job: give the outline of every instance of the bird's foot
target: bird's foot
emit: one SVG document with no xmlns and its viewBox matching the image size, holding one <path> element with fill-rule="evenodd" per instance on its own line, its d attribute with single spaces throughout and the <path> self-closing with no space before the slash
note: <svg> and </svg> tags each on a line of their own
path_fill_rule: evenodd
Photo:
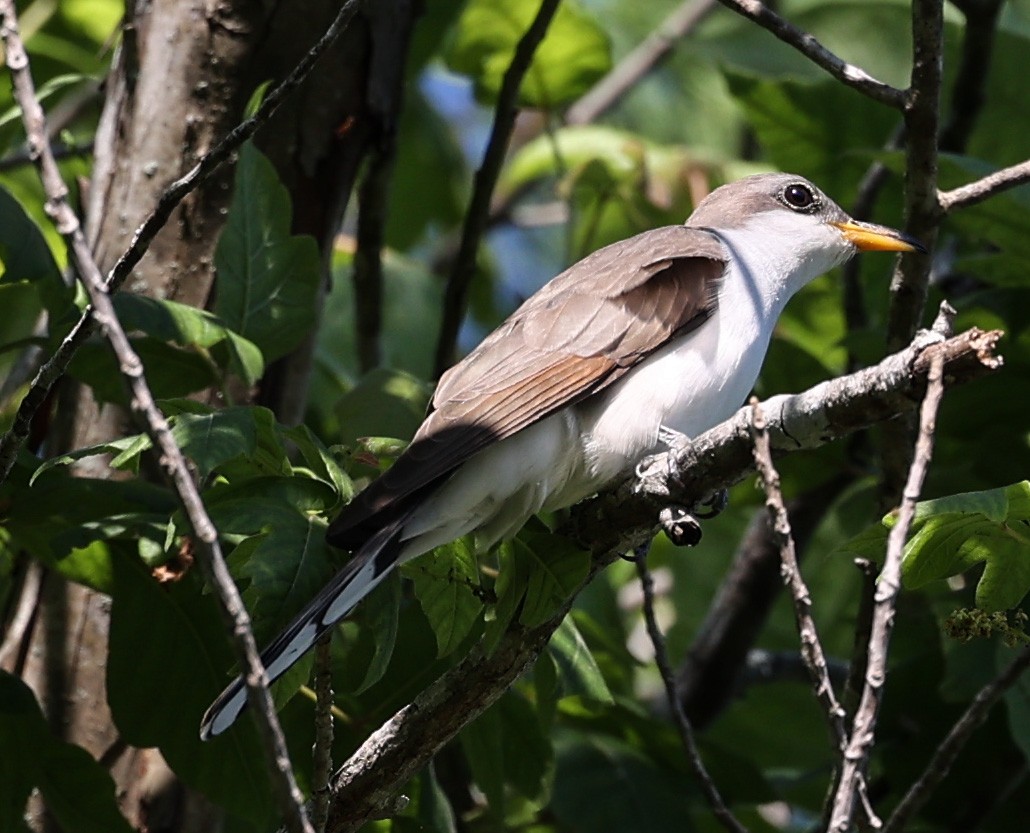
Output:
<svg viewBox="0 0 1030 833">
<path fill-rule="evenodd" d="M 635 492 L 669 497 L 673 492 L 677 483 L 677 471 L 684 463 L 684 458 L 690 454 L 691 442 L 689 436 L 664 426 L 659 426 L 657 439 L 668 450 L 642 458 L 635 468 L 636 483 L 634 487 Z"/>
</svg>

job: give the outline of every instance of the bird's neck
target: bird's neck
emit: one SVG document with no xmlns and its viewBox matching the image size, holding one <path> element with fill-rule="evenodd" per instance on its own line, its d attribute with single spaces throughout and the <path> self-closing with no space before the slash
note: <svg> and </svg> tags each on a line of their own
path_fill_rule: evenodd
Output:
<svg viewBox="0 0 1030 833">
<path fill-rule="evenodd" d="M 762 215 L 738 227 L 727 229 L 708 229 L 723 242 L 731 257 L 731 268 L 727 271 L 720 294 L 720 305 L 725 313 L 727 303 L 744 305 L 739 314 L 755 317 L 772 327 L 789 299 L 810 281 L 846 260 L 852 254 L 842 243 L 839 233 L 827 225 L 817 229 L 818 233 L 799 235 L 795 217 L 781 215 Z"/>
</svg>

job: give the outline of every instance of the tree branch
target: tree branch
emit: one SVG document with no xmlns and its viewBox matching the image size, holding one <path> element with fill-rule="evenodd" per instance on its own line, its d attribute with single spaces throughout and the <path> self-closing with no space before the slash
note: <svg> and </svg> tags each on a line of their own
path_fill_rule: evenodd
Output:
<svg viewBox="0 0 1030 833">
<path fill-rule="evenodd" d="M 478 647 L 391 718 L 366 741 L 333 777 L 328 831 L 351 831 L 392 804 L 396 791 L 465 726 L 491 705 L 537 657 L 572 604 L 571 597 L 550 620 L 531 630 L 517 624 L 510 628 L 490 657 Z M 950 385 L 970 380 L 996 370 L 1002 362 L 993 352 L 1001 333 L 972 330 L 946 341 L 923 339 L 871 368 L 818 385 L 799 395 L 775 397 L 762 405 L 769 418 L 769 437 L 774 452 L 818 447 L 836 438 L 916 408 L 924 391 L 931 360 L 940 361 Z M 594 558 L 585 584 L 620 555 L 646 543 L 654 534 L 659 509 L 670 502 L 691 503 L 745 477 L 753 468 L 749 430 L 750 412 L 746 407 L 729 420 L 698 437 L 692 447 L 699 453 L 671 452 L 656 457 L 655 474 L 641 483 L 626 483 L 601 496 L 578 504 L 564 530 L 589 549 Z"/>
<path fill-rule="evenodd" d="M 249 700 L 255 712 L 275 795 L 291 833 L 310 833 L 301 793 L 295 782 L 285 742 L 276 714 L 245 608 L 222 555 L 217 532 L 206 511 L 183 454 L 174 439 L 167 421 L 157 406 L 145 378 L 143 365 L 117 318 L 103 276 L 92 255 L 78 220 L 67 201 L 68 192 L 48 142 L 44 113 L 36 95 L 28 59 L 19 31 L 13 0 L 0 0 L 0 34 L 6 50 L 6 62 L 11 74 L 15 97 L 22 114 L 28 144 L 46 194 L 45 210 L 66 243 L 71 261 L 91 300 L 94 319 L 115 351 L 122 374 L 131 390 L 131 410 L 143 423 L 160 454 L 161 467 L 179 498 L 194 535 L 206 577 L 214 587 L 241 667 L 245 669 Z"/>
<path fill-rule="evenodd" d="M 948 774 L 952 765 L 964 746 L 987 717 L 989 711 L 1030 666 L 1030 648 L 1024 648 L 1001 674 L 981 689 L 938 747 L 922 774 L 910 788 L 887 821 L 882 833 L 900 833 L 913 815 L 921 808 L 932 792 Z"/>
<path fill-rule="evenodd" d="M 267 95 L 253 117 L 241 123 L 227 135 L 186 174 L 167 188 L 153 211 L 136 230 L 129 247 L 121 256 L 103 281 L 109 292 L 117 291 L 147 250 L 176 207 L 211 174 L 231 158 L 232 154 L 267 121 L 290 93 L 297 88 L 312 70 L 319 56 L 333 43 L 349 22 L 361 0 L 348 0 L 323 36 L 308 52 L 289 75 Z M 0 483 L 4 482 L 9 474 L 18 452 L 28 437 L 34 415 L 45 402 L 52 387 L 65 371 L 73 356 L 95 330 L 93 308 L 89 305 L 50 359 L 40 368 L 20 405 L 10 428 L 0 441 Z M 5 3 L 6 7 L 14 9 L 12 4 Z"/>
<path fill-rule="evenodd" d="M 766 504 L 773 534 L 779 545 L 782 578 L 791 595 L 801 647 L 801 653 L 808 671 L 817 702 L 821 704 L 836 750 L 843 750 L 846 740 L 845 713 L 836 696 L 829 674 L 826 658 L 811 611 L 812 601 L 808 587 L 801 575 L 788 516 L 781 491 L 779 474 L 773 463 L 766 421 L 757 398 L 752 398 L 751 405 L 752 412 L 751 431 L 754 443 L 754 459 L 766 496 Z"/>
<path fill-rule="evenodd" d="M 879 102 L 899 110 L 905 106 L 905 93 L 872 77 L 862 69 L 844 61 L 825 48 L 811 35 L 795 27 L 758 0 L 718 0 L 727 8 L 751 20 L 766 29 L 779 39 L 796 49 L 835 78 L 850 87 Z"/>
<path fill-rule="evenodd" d="M 522 81 L 559 5 L 560 0 L 542 0 L 537 15 L 517 45 L 510 65 L 505 73 L 498 96 L 493 125 L 481 166 L 476 172 L 471 199 L 465 215 L 461 241 L 445 290 L 444 303 L 435 359 L 434 375 L 438 377 L 452 364 L 459 331 L 465 312 L 469 288 L 475 273 L 479 245 L 489 221 L 491 198 L 501 170 L 518 111 L 518 96 Z"/>
<path fill-rule="evenodd" d="M 686 655 L 678 670 L 677 682 L 687 715 L 699 730 L 710 724 L 737 693 L 739 685 L 745 683 L 753 652 L 752 647 L 766 621 L 782 587 L 779 577 L 780 554 L 772 538 L 767 512 L 755 512 L 728 570 L 722 579 L 703 621 L 696 631 Z M 788 505 L 798 557 L 802 556 L 818 524 L 847 481 L 840 477 L 829 483 L 824 483 L 791 501 Z"/>
<path fill-rule="evenodd" d="M 967 21 L 963 31 L 962 54 L 952 90 L 950 118 L 941 133 L 940 146 L 942 151 L 953 153 L 964 152 L 986 97 L 984 92 L 989 74 L 995 39 L 997 20 L 1004 0 L 952 0 L 962 11 Z"/>
<path fill-rule="evenodd" d="M 686 714 L 669 661 L 666 643 L 657 622 L 654 606 L 654 581 L 646 563 L 650 542 L 636 549 L 635 561 L 643 593 L 643 611 L 647 630 L 655 652 L 655 661 L 660 673 L 670 710 L 690 767 L 716 819 L 731 833 L 747 833 L 747 828 L 735 817 L 726 804 L 716 784 L 705 766 L 695 738 L 694 731 Z"/>
<path fill-rule="evenodd" d="M 973 182 L 949 191 L 939 192 L 938 199 L 941 211 L 948 213 L 956 209 L 974 205 L 1004 191 L 1030 181 L 1030 159 L 1012 166 L 1002 169 Z"/>
<path fill-rule="evenodd" d="M 847 746 L 843 754 L 840 779 L 834 800 L 828 831 L 844 833 L 850 828 L 854 810 L 854 803 L 862 788 L 869 755 L 875 740 L 875 730 L 887 674 L 888 650 L 894 623 L 896 601 L 901 586 L 901 564 L 905 543 L 932 454 L 937 414 L 944 390 L 943 371 L 943 356 L 937 355 L 931 360 L 926 395 L 920 411 L 920 430 L 896 523 L 889 533 L 885 560 L 877 585 L 864 686 Z"/>
<path fill-rule="evenodd" d="M 565 120 L 570 126 L 591 123 L 611 107 L 636 84 L 656 67 L 675 47 L 678 42 L 684 38 L 705 19 L 716 8 L 716 0 L 685 0 L 668 15 L 655 30 L 630 52 L 606 75 L 566 111 Z"/>
</svg>

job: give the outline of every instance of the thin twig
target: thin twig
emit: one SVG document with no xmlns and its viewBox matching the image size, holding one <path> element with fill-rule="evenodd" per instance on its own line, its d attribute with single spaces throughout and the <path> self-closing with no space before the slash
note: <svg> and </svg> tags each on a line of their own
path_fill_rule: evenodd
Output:
<svg viewBox="0 0 1030 833">
<path fill-rule="evenodd" d="M 849 722 L 858 706 L 868 661 L 868 647 L 871 634 L 876 586 L 876 566 L 867 559 L 855 559 L 855 566 L 861 573 L 862 582 L 855 626 L 854 640 L 851 659 L 849 665 L 849 674 L 842 692 L 842 700 Z"/>
<path fill-rule="evenodd" d="M 559 5 L 560 0 L 542 0 L 537 15 L 517 45 L 510 65 L 505 73 L 498 96 L 492 129 L 481 165 L 475 175 L 472 196 L 465 216 L 461 241 L 446 287 L 433 374 L 438 377 L 453 363 L 458 334 L 465 312 L 469 288 L 475 272 L 479 245 L 489 220 L 491 198 L 501 170 L 518 111 L 518 95 L 524 77 Z"/>
<path fill-rule="evenodd" d="M 896 602 L 901 582 L 901 563 L 905 543 L 932 454 L 936 425 L 936 417 L 943 394 L 943 363 L 940 356 L 934 356 L 929 372 L 926 395 L 920 410 L 920 428 L 915 451 L 895 524 L 889 534 L 884 565 L 877 584 L 865 682 L 847 746 L 843 756 L 840 781 L 834 801 L 828 830 L 834 833 L 846 833 L 850 826 L 854 811 L 854 803 L 863 780 L 869 756 L 875 741 L 875 729 L 887 673 L 888 650 L 894 623 Z"/>
<path fill-rule="evenodd" d="M 943 40 L 943 3 L 939 0 L 914 0 L 912 8 L 913 64 L 905 111 L 906 150 L 905 179 L 905 229 L 932 251 L 938 232 L 940 213 L 937 196 L 938 158 L 937 136 L 939 131 Z M 920 324 L 925 310 L 932 260 L 929 254 L 913 252 L 903 254 L 897 261 L 890 285 L 890 301 L 887 319 L 887 348 L 892 351 L 909 342 Z M 910 462 L 915 428 L 911 420 L 905 419 L 884 426 L 880 448 L 881 480 L 879 487 L 879 501 L 882 509 L 898 504 Z"/>
<path fill-rule="evenodd" d="M 961 750 L 986 718 L 990 710 L 1030 666 L 1030 648 L 1024 648 L 1000 675 L 982 688 L 937 748 L 920 777 L 915 781 L 889 818 L 882 833 L 900 833 L 914 814 L 921 808 L 932 792 L 947 775 Z"/>
<path fill-rule="evenodd" d="M 87 156 L 93 154 L 93 139 L 78 143 L 70 144 L 58 143 L 54 150 L 54 157 L 58 160 Z M 8 172 L 34 163 L 31 153 L 27 150 L 19 150 L 0 159 L 0 172 Z"/>
<path fill-rule="evenodd" d="M 159 199 L 156 207 L 136 230 L 130 244 L 105 278 L 108 291 L 116 291 L 144 255 L 158 233 L 184 198 L 231 158 L 233 153 L 268 120 L 285 99 L 310 73 L 320 55 L 333 43 L 349 22 L 361 0 L 348 0 L 325 33 L 283 81 L 268 93 L 253 117 L 241 123 L 229 133 L 185 175 L 169 185 Z M 34 415 L 45 402 L 51 388 L 63 374 L 75 353 L 95 330 L 92 307 L 87 307 L 53 355 L 40 369 L 20 405 L 10 428 L 0 441 L 0 484 L 6 480 L 19 450 L 28 436 Z"/>
<path fill-rule="evenodd" d="M 315 739 L 313 753 L 312 792 L 312 825 L 316 833 L 322 833 L 325 829 L 330 798 L 329 783 L 332 769 L 333 717 L 333 698 L 331 668 L 331 631 L 316 641 L 314 656 L 315 675 L 314 684 L 316 698 L 314 719 Z"/>
<path fill-rule="evenodd" d="M 961 9 L 966 19 L 962 37 L 962 52 L 952 87 L 950 117 L 941 132 L 940 147 L 944 153 L 963 153 L 980 114 L 986 98 L 985 90 L 992 62 L 998 17 L 1004 0 L 953 0 L 953 4 Z"/>
<path fill-rule="evenodd" d="M 646 564 L 650 541 L 636 548 L 634 560 L 643 592 L 643 610 L 647 630 L 655 651 L 655 661 L 661 675 L 670 709 L 690 767 L 716 819 L 731 833 L 747 833 L 747 828 L 736 818 L 723 799 L 719 790 L 704 764 L 695 738 L 693 729 L 683 707 L 669 659 L 665 640 L 656 620 L 654 605 L 655 598 L 653 578 Z"/>
<path fill-rule="evenodd" d="M 1004 168 L 966 185 L 947 191 L 940 192 L 938 198 L 941 210 L 945 213 L 961 208 L 977 204 L 997 194 L 1030 181 L 1030 159 L 1012 166 Z"/>
<path fill-rule="evenodd" d="M 762 26 L 779 39 L 796 49 L 839 81 L 877 101 L 899 110 L 905 106 L 905 93 L 874 78 L 862 69 L 844 61 L 822 46 L 812 35 L 797 28 L 778 15 L 763 3 L 756 0 L 719 0 L 724 6 Z"/>
<path fill-rule="evenodd" d="M 754 460 L 765 492 L 772 533 L 779 544 L 782 578 L 791 595 L 801 647 L 801 653 L 807 667 L 816 698 L 822 707 L 836 750 L 843 750 L 847 738 L 844 720 L 845 713 L 837 699 L 830 678 L 826 659 L 811 611 L 812 599 L 799 567 L 789 520 L 782 496 L 779 475 L 773 462 L 766 420 L 757 398 L 753 397 L 750 404 L 752 409 L 751 432 L 754 444 Z"/>
<path fill-rule="evenodd" d="M 943 70 L 941 57 L 943 48 L 943 3 L 939 0 L 914 0 L 912 9 L 913 59 L 911 82 L 904 109 L 906 145 L 905 229 L 932 250 L 940 219 L 937 197 L 938 158 L 938 138 Z M 924 312 L 931 261 L 929 255 L 912 251 L 900 257 L 892 279 L 887 335 L 889 350 L 898 349 L 912 339 Z M 911 436 L 904 436 L 905 451 L 911 450 Z M 907 461 L 902 454 L 901 476 L 908 469 Z"/>
<path fill-rule="evenodd" d="M 357 247 L 354 255 L 352 281 L 354 289 L 355 308 L 353 323 L 356 334 L 358 360 L 361 371 L 366 372 L 378 366 L 380 361 L 380 332 L 382 324 L 382 303 L 383 285 L 382 252 L 384 244 L 388 192 L 394 156 L 393 140 L 388 138 L 386 143 L 377 148 L 367 167 L 360 189 L 357 228 Z"/>
<path fill-rule="evenodd" d="M 39 607 L 45 571 L 41 564 L 33 559 L 28 561 L 19 591 L 19 598 L 14 612 L 5 630 L 3 640 L 0 644 L 0 668 L 14 674 L 20 673 L 25 635 L 34 619 L 35 614 Z"/>
<path fill-rule="evenodd" d="M 145 378 L 143 367 L 116 315 L 101 272 L 92 255 L 78 219 L 67 201 L 68 192 L 47 140 L 45 116 L 36 95 L 26 51 L 18 30 L 13 0 L 0 0 L 0 35 L 6 48 L 6 62 L 11 74 L 15 98 L 21 110 L 29 147 L 37 166 L 46 196 L 45 208 L 68 247 L 70 260 L 90 297 L 94 318 L 114 350 L 122 373 L 131 391 L 131 410 L 142 421 L 159 452 L 162 469 L 178 495 L 194 535 L 194 543 L 206 575 L 214 587 L 227 624 L 231 629 L 238 662 L 246 670 L 247 692 L 257 720 L 278 805 L 292 833 L 312 833 L 303 808 L 303 798 L 293 776 L 292 769 L 245 608 L 222 555 L 217 532 L 206 511 L 183 454 L 173 439 L 169 424 L 157 406 Z"/>
<path fill-rule="evenodd" d="M 567 110 L 565 120 L 567 124 L 576 125 L 591 123 L 611 107 L 629 90 L 656 67 L 672 50 L 716 8 L 716 0 L 685 0 L 664 19 L 655 30 L 630 52 L 607 74 Z"/>
<path fill-rule="evenodd" d="M 697 628 L 690 646 L 677 671 L 677 684 L 687 715 L 697 730 L 705 729 L 738 695 L 741 687 L 757 675 L 752 673 L 755 642 L 762 630 L 781 591 L 779 550 L 772 538 L 768 515 L 756 511 L 713 597 L 703 621 Z M 797 554 L 801 558 L 817 526 L 848 480 L 840 476 L 799 496 L 788 504 Z"/>
</svg>

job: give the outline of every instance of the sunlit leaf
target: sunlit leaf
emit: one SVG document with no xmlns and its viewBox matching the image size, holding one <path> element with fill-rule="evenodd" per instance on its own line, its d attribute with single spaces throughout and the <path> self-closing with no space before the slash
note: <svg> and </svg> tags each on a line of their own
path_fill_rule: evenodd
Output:
<svg viewBox="0 0 1030 833">
<path fill-rule="evenodd" d="M 607 35 L 577 3 L 566 0 L 559 7 L 525 77 L 519 98 L 523 105 L 545 108 L 556 108 L 580 96 L 608 71 L 611 65 L 610 46 Z M 540 6 L 539 0 L 470 0 L 458 23 L 457 34 L 446 54 L 449 68 L 472 77 L 479 99 L 490 102 L 495 100 L 518 43 L 535 17 Z"/>
</svg>

